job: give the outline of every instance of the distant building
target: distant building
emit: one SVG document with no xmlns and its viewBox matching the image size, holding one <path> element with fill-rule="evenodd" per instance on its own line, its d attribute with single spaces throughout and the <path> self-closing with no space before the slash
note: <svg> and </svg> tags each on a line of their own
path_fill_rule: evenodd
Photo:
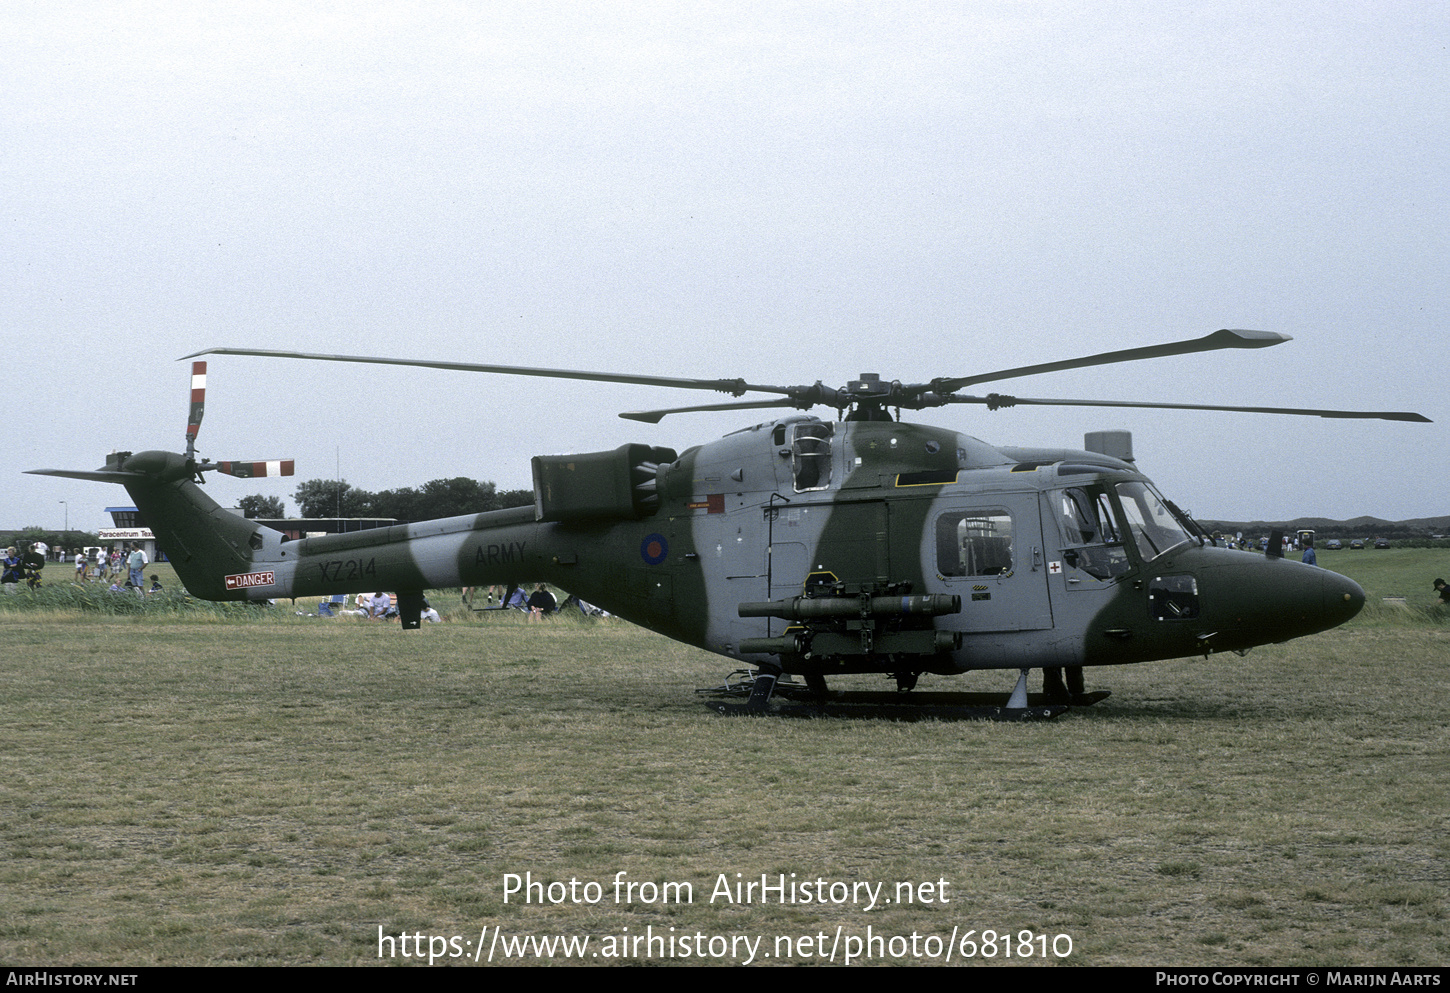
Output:
<svg viewBox="0 0 1450 993">
<path fill-rule="evenodd" d="M 127 548 L 136 543 L 140 543 L 150 562 L 165 558 L 164 554 L 159 554 L 153 532 L 141 522 L 138 510 L 134 507 L 107 507 L 104 511 L 112 516 L 114 527 L 99 529 L 98 534 L 102 546 L 108 549 L 120 547 Z"/>
</svg>

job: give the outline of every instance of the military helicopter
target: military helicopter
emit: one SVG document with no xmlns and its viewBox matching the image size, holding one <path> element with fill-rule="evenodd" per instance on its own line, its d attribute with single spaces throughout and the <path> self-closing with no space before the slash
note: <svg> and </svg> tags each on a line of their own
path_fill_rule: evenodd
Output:
<svg viewBox="0 0 1450 993">
<path fill-rule="evenodd" d="M 797 675 L 819 696 L 836 674 L 884 673 L 909 690 L 923 673 L 954 674 L 981 669 L 1019 670 L 1006 710 L 1026 714 L 1028 670 L 1044 668 L 1051 716 L 1082 695 L 1081 668 L 1239 651 L 1333 628 L 1361 610 L 1365 592 L 1351 580 L 1315 566 L 1220 548 L 1137 469 L 1126 432 L 1089 434 L 1082 450 L 995 446 L 949 429 L 899 421 L 900 412 L 955 404 L 1167 408 L 1427 422 L 1415 413 L 962 395 L 968 386 L 1037 374 L 1220 349 L 1268 347 L 1291 340 L 1278 333 L 1224 329 L 1200 338 L 912 385 L 866 373 L 842 387 L 804 386 L 232 348 L 194 353 L 379 364 L 775 396 L 620 414 L 648 424 L 682 411 L 791 410 L 682 453 L 649 444 L 625 444 L 612 451 L 533 458 L 534 506 L 296 540 L 223 510 L 197 486 L 210 469 L 250 476 L 287 471 L 291 463 L 198 462 L 194 445 L 204 410 L 205 362 L 195 362 L 186 452 L 114 453 L 98 471 L 32 470 L 44 474 L 122 483 L 192 594 L 215 600 L 256 600 L 396 589 L 404 629 L 417 628 L 425 588 L 547 581 L 644 627 L 736 661 L 750 673 L 746 703 L 715 705 L 722 712 L 764 713 L 782 676 Z M 833 408 L 835 420 L 806 414 L 813 407 Z"/>
</svg>

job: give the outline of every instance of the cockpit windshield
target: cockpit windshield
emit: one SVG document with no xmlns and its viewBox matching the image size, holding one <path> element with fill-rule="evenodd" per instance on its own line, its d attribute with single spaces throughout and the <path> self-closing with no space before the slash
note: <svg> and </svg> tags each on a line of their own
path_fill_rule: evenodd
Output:
<svg viewBox="0 0 1450 993">
<path fill-rule="evenodd" d="M 1153 488 L 1144 482 L 1135 481 L 1116 483 L 1116 490 L 1125 515 L 1127 526 L 1134 539 L 1141 557 L 1145 561 L 1152 560 L 1177 545 L 1193 540 Z"/>
</svg>

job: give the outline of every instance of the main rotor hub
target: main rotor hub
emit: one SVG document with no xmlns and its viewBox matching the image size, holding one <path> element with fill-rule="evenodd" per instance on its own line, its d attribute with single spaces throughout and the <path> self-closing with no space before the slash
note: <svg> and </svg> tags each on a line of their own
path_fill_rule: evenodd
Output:
<svg viewBox="0 0 1450 993">
<path fill-rule="evenodd" d="M 850 381 L 847 388 L 850 393 L 857 395 L 869 395 L 881 392 L 881 383 L 879 374 L 873 373 L 861 373 L 859 379 Z"/>
</svg>

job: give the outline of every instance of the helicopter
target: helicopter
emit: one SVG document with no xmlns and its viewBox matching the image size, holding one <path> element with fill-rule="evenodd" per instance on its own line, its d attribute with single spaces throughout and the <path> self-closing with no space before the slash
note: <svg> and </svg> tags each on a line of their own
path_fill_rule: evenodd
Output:
<svg viewBox="0 0 1450 993">
<path fill-rule="evenodd" d="M 1220 547 L 1137 468 L 1127 432 L 1089 433 L 1082 449 L 996 446 L 950 429 L 900 421 L 900 413 L 950 405 L 1123 407 L 1224 411 L 1429 422 L 1418 413 L 963 395 L 968 386 L 1031 375 L 1221 349 L 1274 347 L 1292 339 L 1275 332 L 1223 329 L 1204 337 L 917 384 L 865 374 L 841 387 L 768 384 L 452 362 L 228 348 L 193 353 L 377 364 L 713 391 L 739 398 L 751 392 L 775 397 L 623 413 L 620 417 L 651 424 L 675 413 L 772 409 L 783 413 L 683 452 L 640 442 L 609 451 L 533 458 L 534 506 L 296 540 L 223 509 L 198 487 L 208 470 L 246 476 L 291 472 L 292 463 L 198 461 L 194 445 L 204 410 L 205 362 L 196 360 L 185 452 L 117 452 L 95 471 L 35 470 L 31 472 L 123 484 L 190 593 L 211 600 L 263 600 L 395 589 L 403 629 L 418 628 L 425 589 L 545 581 L 625 619 L 746 666 L 745 704 L 714 704 L 723 713 L 767 713 L 778 682 L 800 675 L 811 693 L 824 699 L 830 678 L 843 674 L 883 673 L 910 691 L 922 674 L 950 675 L 991 668 L 1019 671 L 1005 711 L 1050 716 L 1094 698 L 1083 693 L 1082 668 L 1246 651 L 1336 627 L 1360 611 L 1366 595 L 1353 580 L 1311 565 Z M 1047 707 L 1028 707 L 1027 676 L 1043 668 Z M 835 409 L 834 419 L 808 413 L 816 407 Z"/>
</svg>

